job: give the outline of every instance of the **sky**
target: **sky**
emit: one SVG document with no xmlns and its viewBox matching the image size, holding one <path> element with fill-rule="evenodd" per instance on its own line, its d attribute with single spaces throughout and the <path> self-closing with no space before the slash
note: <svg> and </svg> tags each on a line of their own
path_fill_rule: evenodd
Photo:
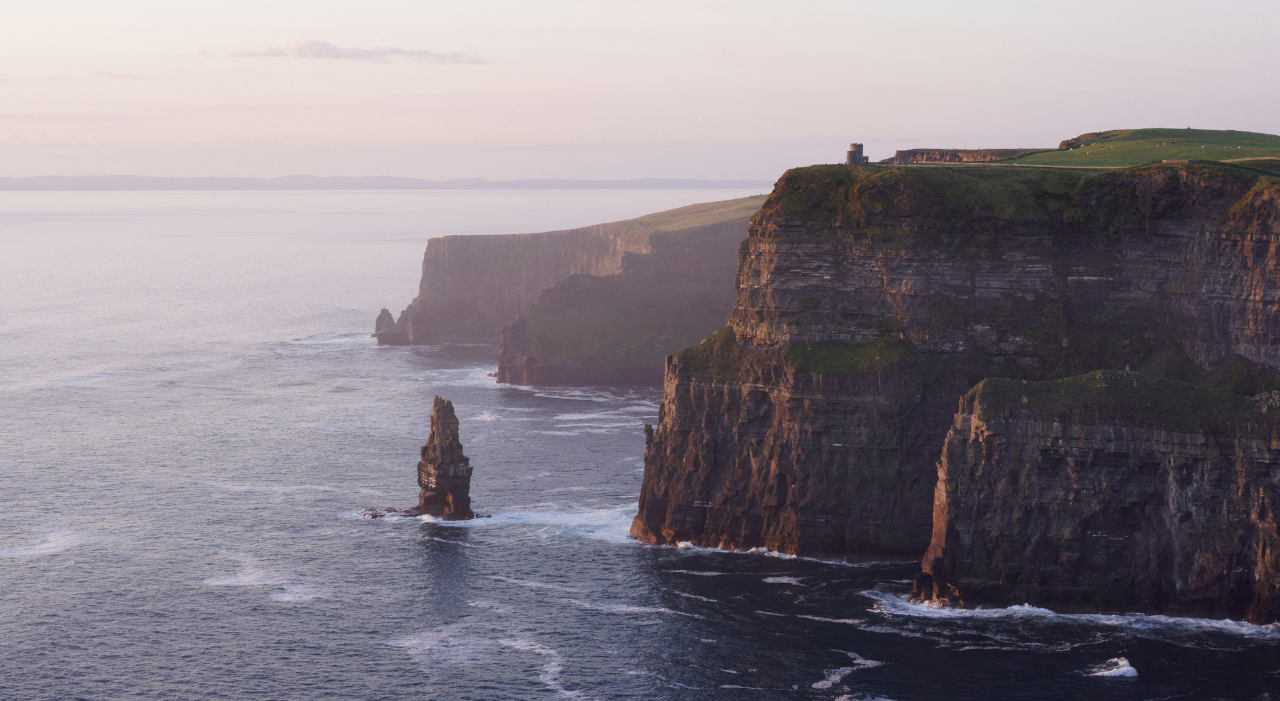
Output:
<svg viewBox="0 0 1280 701">
<path fill-rule="evenodd" d="M 8 0 L 0 8 L 0 176 L 133 174 L 159 176 L 390 175 L 429 178 L 684 178 L 773 180 L 788 167 L 843 160 L 850 141 L 861 141 L 873 160 L 913 147 L 1052 147 L 1065 138 L 1100 129 L 1186 126 L 1280 133 L 1280 1 L 953 2 L 782 0 L 505 1 L 355 0 L 163 0 Z"/>
</svg>

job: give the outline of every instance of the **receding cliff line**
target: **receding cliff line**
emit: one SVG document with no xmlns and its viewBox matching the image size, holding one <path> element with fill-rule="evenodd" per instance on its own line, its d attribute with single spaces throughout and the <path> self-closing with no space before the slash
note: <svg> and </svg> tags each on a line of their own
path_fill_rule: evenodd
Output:
<svg viewBox="0 0 1280 701">
<path fill-rule="evenodd" d="M 376 333 L 381 344 L 390 345 L 448 342 L 498 342 L 501 329 L 527 313 L 542 291 L 573 275 L 607 276 L 623 272 L 627 255 L 651 253 L 654 233 L 702 227 L 732 219 L 744 219 L 758 206 L 760 197 L 690 206 L 624 221 L 570 230 L 529 234 L 478 236 L 446 236 L 427 241 L 418 296 L 400 314 L 392 327 Z"/>
<path fill-rule="evenodd" d="M 926 168 L 822 166 L 787 171 L 753 222 L 740 254 L 737 298 L 728 329 L 676 355 L 667 365 L 661 416 L 647 446 L 645 478 L 632 534 L 645 541 L 736 547 L 763 545 L 801 554 L 852 559 L 908 558 L 922 554 L 930 541 L 935 464 L 959 396 L 985 376 L 1040 380 L 1141 363 L 1168 350 L 1203 371 L 1237 361 L 1259 367 L 1280 365 L 1276 233 L 1280 228 L 1280 186 L 1257 170 L 1224 165 L 1181 164 L 1106 171 L 931 166 Z"/>
<path fill-rule="evenodd" d="M 498 382 L 531 385 L 661 385 L 665 356 L 700 340 L 723 325 L 734 304 L 737 249 L 747 234 L 748 218 L 759 203 L 747 199 L 736 218 L 706 226 L 650 234 L 651 253 L 625 255 L 621 273 L 608 276 L 573 275 L 543 292 L 527 316 L 503 330 L 499 353 Z"/>
<path fill-rule="evenodd" d="M 1280 416 L 1267 405 L 1230 392 L 1199 389 L 1184 382 L 1150 379 L 1135 372 L 1103 372 L 1051 382 L 1030 383 L 996 379 L 986 380 L 962 399 L 938 463 L 933 537 L 912 595 L 913 600 L 939 600 L 961 606 L 1029 604 L 1064 612 L 1140 612 L 1243 619 L 1260 624 L 1280 620 L 1280 544 L 1274 510 L 1280 501 Z"/>
</svg>

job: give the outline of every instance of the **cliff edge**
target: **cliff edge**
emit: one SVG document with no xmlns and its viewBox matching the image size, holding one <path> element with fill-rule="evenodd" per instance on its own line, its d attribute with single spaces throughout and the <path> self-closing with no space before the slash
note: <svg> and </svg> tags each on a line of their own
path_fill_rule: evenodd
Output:
<svg viewBox="0 0 1280 701">
<path fill-rule="evenodd" d="M 740 252 L 735 305 L 726 329 L 667 360 L 659 420 L 647 441 L 644 482 L 631 534 L 642 541 L 738 548 L 763 546 L 791 553 L 849 560 L 918 558 L 931 542 L 937 453 L 951 427 L 957 399 L 986 376 L 1042 381 L 1139 364 L 1164 353 L 1205 372 L 1240 362 L 1249 367 L 1280 365 L 1280 281 L 1275 238 L 1280 229 L 1280 183 L 1258 170 L 1226 164 L 1163 164 L 1110 171 L 941 165 L 922 167 L 815 166 L 787 171 L 754 219 Z"/>
<path fill-rule="evenodd" d="M 609 276 L 624 272 L 628 256 L 652 254 L 654 234 L 694 229 L 737 220 L 744 221 L 760 206 L 763 196 L 693 205 L 628 220 L 569 230 L 529 234 L 474 236 L 445 236 L 429 240 L 424 256 L 418 295 L 388 327 L 380 317 L 374 329 L 381 345 L 429 344 L 443 342 L 498 342 L 502 329 L 528 313 L 543 291 L 574 275 Z"/>
</svg>

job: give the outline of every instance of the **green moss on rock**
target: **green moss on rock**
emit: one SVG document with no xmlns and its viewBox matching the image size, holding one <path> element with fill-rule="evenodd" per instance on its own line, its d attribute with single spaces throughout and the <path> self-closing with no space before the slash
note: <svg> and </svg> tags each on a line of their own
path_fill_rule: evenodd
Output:
<svg viewBox="0 0 1280 701">
<path fill-rule="evenodd" d="M 1222 389 L 1205 388 L 1177 380 L 1151 378 L 1136 372 L 1102 370 L 1053 381 L 1031 382 L 1000 378 L 987 378 L 968 393 L 964 400 L 964 411 L 975 413 L 984 421 L 1002 418 L 1030 418 L 1076 425 L 1113 425 L 1134 426 L 1190 433 L 1208 432 L 1229 435 L 1268 433 L 1280 424 L 1280 411 L 1266 412 L 1255 398 Z"/>
</svg>

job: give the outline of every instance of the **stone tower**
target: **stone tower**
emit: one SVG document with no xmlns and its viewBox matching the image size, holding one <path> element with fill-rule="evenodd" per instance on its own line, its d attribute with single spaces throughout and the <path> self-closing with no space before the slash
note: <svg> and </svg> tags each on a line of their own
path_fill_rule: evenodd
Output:
<svg viewBox="0 0 1280 701">
<path fill-rule="evenodd" d="M 863 165 L 869 163 L 869 158 L 863 155 L 863 144 L 859 143 L 852 143 L 847 154 L 847 164 L 852 165 Z"/>
</svg>

